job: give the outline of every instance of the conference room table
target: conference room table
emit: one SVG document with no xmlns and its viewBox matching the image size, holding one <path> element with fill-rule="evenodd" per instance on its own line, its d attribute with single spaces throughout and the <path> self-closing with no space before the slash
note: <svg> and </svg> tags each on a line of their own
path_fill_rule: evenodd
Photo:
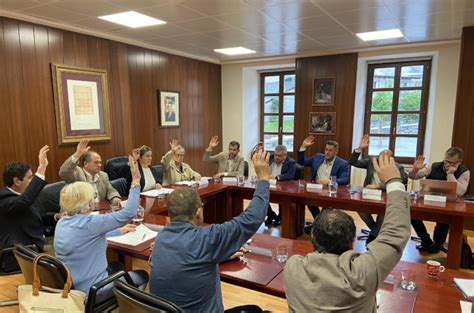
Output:
<svg viewBox="0 0 474 313">
<path fill-rule="evenodd" d="M 362 193 L 353 191 L 347 186 L 339 186 L 336 195 L 329 195 L 327 189 L 317 190 L 302 188 L 298 181 L 287 181 L 278 183 L 270 188 L 270 202 L 278 204 L 282 215 L 281 236 L 285 238 L 295 239 L 302 234 L 304 223 L 305 205 L 336 208 L 346 210 L 368 212 L 374 214 L 383 214 L 386 206 L 386 196 L 383 192 L 381 200 L 372 200 L 364 199 Z M 424 202 L 422 198 L 411 200 L 411 218 L 450 224 L 450 229 L 446 267 L 458 270 L 460 264 L 464 219 L 468 217 L 474 217 L 474 203 L 464 202 L 461 198 L 456 202 L 439 203 L 431 202 Z M 244 184 L 226 184 L 221 181 L 217 182 L 211 181 L 207 184 L 195 187 L 204 204 L 204 222 L 209 223 L 222 223 L 243 212 L 243 200 L 252 198 L 256 184 L 247 179 Z M 142 205 L 145 209 L 146 214 L 167 215 L 166 198 L 156 198 L 142 197 Z"/>
<path fill-rule="evenodd" d="M 428 276 L 425 264 L 412 263 L 400 261 L 388 278 L 379 288 L 380 298 L 378 312 L 460 312 L 460 306 L 459 301 L 464 299 L 462 293 L 458 290 L 453 281 L 454 277 L 474 279 L 474 274 L 463 272 L 456 270 L 447 269 L 436 278 L 432 278 Z M 275 260 L 275 249 L 279 246 L 286 246 L 289 256 L 296 255 L 305 255 L 314 251 L 311 242 L 277 237 L 266 234 L 255 234 L 250 243 L 245 245 L 249 252 L 240 258 L 219 264 L 221 280 L 232 284 L 273 295 L 278 297 L 285 298 L 285 293 L 283 279 L 283 269 L 285 264 Z M 127 270 L 132 268 L 132 258 L 148 260 L 151 253 L 150 247 L 154 239 L 147 241 L 136 247 L 132 247 L 116 243 L 109 242 L 109 256 L 117 256 L 124 263 Z M 397 286 L 401 276 L 401 271 L 411 270 L 415 275 L 415 279 L 418 286 L 416 291 L 404 291 Z M 164 225 L 169 221 L 166 216 L 150 214 L 145 217 L 145 224 L 155 224 Z"/>
</svg>

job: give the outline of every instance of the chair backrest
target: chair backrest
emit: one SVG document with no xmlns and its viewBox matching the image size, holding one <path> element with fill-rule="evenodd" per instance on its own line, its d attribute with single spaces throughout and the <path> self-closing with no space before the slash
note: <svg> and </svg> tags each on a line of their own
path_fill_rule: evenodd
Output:
<svg viewBox="0 0 474 313">
<path fill-rule="evenodd" d="M 40 260 L 38 264 L 38 273 L 42 285 L 52 288 L 61 289 L 63 288 L 67 278 L 67 271 L 64 264 L 58 259 L 52 256 L 49 258 Z M 33 280 L 33 261 L 38 254 L 39 253 L 31 249 L 21 245 L 15 245 L 13 252 L 19 264 L 25 279 L 25 284 L 31 284 Z"/>
<path fill-rule="evenodd" d="M 304 166 L 297 164 L 295 166 L 295 171 L 294 180 L 297 180 L 304 179 Z"/>
<path fill-rule="evenodd" d="M 159 165 L 154 165 L 150 166 L 157 172 L 157 177 L 154 178 L 158 181 L 157 182 L 161 184 L 163 181 L 163 168 L 161 164 Z"/>
<path fill-rule="evenodd" d="M 40 208 L 44 226 L 45 228 L 44 232 L 45 236 L 53 236 L 56 222 L 52 223 L 53 219 L 47 217 L 59 212 L 60 210 L 59 200 L 60 196 L 60 192 L 66 184 L 64 181 L 59 181 L 51 184 L 47 184 L 40 193 L 35 203 Z"/>
<path fill-rule="evenodd" d="M 247 178 L 249 171 L 249 166 L 248 162 L 244 160 L 244 176 L 246 176 Z"/>
<path fill-rule="evenodd" d="M 119 157 L 114 157 L 107 160 L 105 164 L 105 172 L 108 174 L 110 182 L 111 181 L 121 177 L 120 173 L 124 167 L 128 164 L 128 157 L 126 156 L 117 156 Z"/>
<path fill-rule="evenodd" d="M 118 178 L 110 181 L 111 185 L 118 191 L 121 196 L 125 196 L 129 194 L 129 190 L 128 188 L 126 179 L 122 177 L 123 178 Z"/>
<path fill-rule="evenodd" d="M 114 281 L 114 293 L 119 304 L 119 312 L 132 312 L 137 313 L 154 312 L 152 313 L 161 312 L 175 312 L 180 313 L 185 311 L 183 310 L 171 302 L 157 296 L 142 291 L 137 288 L 119 280 Z"/>
<path fill-rule="evenodd" d="M 21 271 L 19 266 L 15 259 L 13 252 L 13 247 L 7 247 L 9 248 L 0 249 L 0 276 L 2 276 L 16 274 L 20 273 Z"/>
</svg>

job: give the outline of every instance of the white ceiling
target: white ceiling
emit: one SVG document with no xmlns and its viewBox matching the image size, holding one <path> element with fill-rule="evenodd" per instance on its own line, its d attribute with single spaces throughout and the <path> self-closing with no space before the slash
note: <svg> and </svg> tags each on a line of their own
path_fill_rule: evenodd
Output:
<svg viewBox="0 0 474 313">
<path fill-rule="evenodd" d="M 328 51 L 363 48 L 384 45 L 459 39 L 464 26 L 474 26 L 474 0 L 0 0 L 0 14 L 27 19 L 31 17 L 37 22 L 43 20 L 46 25 L 51 21 L 59 24 L 65 28 L 80 29 L 84 32 L 134 43 L 159 50 L 172 51 L 219 63 L 231 60 L 263 58 L 289 55 L 304 55 Z M 133 10 L 166 21 L 166 25 L 155 26 L 133 29 L 101 20 L 96 17 L 128 10 Z M 381 30 L 399 27 L 406 37 L 398 39 L 364 42 L 356 37 L 354 33 Z M 255 54 L 229 57 L 214 52 L 213 49 L 241 46 L 258 51 Z"/>
</svg>

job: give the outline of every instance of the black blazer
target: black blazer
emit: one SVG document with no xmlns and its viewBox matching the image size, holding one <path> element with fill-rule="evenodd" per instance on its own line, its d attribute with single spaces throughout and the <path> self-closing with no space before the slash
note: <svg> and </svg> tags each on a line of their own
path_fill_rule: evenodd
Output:
<svg viewBox="0 0 474 313">
<path fill-rule="evenodd" d="M 17 195 L 5 187 L 3 190 L 0 190 L 0 248 L 10 247 L 17 243 L 25 245 L 35 244 L 37 247 L 42 248 L 44 241 L 44 228 L 40 210 L 34 203 L 43 188 L 47 183 L 38 176 L 34 175 L 29 185 L 21 195 Z"/>
<path fill-rule="evenodd" d="M 130 168 L 128 165 L 123 168 L 121 177 L 122 175 L 127 181 L 127 189 L 129 190 L 131 185 L 132 179 Z M 140 180 L 140 189 L 142 192 L 145 185 L 145 178 L 143 173 L 143 169 L 138 161 L 138 166 L 141 177 Z M 151 171 L 156 183 L 163 183 L 159 180 L 159 176 L 158 173 L 154 167 L 151 166 L 149 167 Z"/>
<path fill-rule="evenodd" d="M 351 155 L 348 161 L 350 165 L 359 168 L 363 168 L 367 170 L 367 174 L 364 183 L 364 187 L 371 184 L 375 171 L 372 162 L 372 158 L 362 159 L 359 160 L 360 153 L 359 153 L 354 150 Z M 408 181 L 408 176 L 404 169 L 402 165 L 395 163 L 400 172 L 402 183 L 406 185 Z M 385 185 L 382 185 L 380 189 L 385 190 Z"/>
</svg>

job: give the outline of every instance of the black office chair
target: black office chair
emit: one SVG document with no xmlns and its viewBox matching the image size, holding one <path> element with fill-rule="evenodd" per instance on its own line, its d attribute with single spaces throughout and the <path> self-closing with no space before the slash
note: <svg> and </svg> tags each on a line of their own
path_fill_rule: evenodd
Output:
<svg viewBox="0 0 474 313">
<path fill-rule="evenodd" d="M 297 164 L 295 166 L 295 171 L 294 180 L 300 180 L 304 179 L 304 166 Z"/>
<path fill-rule="evenodd" d="M 63 180 L 55 183 L 47 184 L 43 189 L 36 200 L 36 204 L 40 209 L 44 227 L 44 235 L 47 237 L 53 236 L 55 228 L 57 222 L 54 219 L 54 215 L 60 211 L 60 207 L 59 203 L 60 193 L 62 189 L 66 184 Z"/>
<path fill-rule="evenodd" d="M 0 276 L 3 276 L 17 274 L 21 273 L 21 270 L 18 264 L 15 259 L 13 252 L 13 247 L 9 247 L 0 250 Z"/>
<path fill-rule="evenodd" d="M 160 183 L 160 185 L 163 181 L 163 168 L 161 164 L 159 165 L 152 165 L 151 167 L 156 173 L 155 178 L 156 182 Z"/>
<path fill-rule="evenodd" d="M 244 176 L 247 177 L 248 177 L 249 170 L 249 166 L 248 162 L 244 160 Z"/>
<path fill-rule="evenodd" d="M 144 292 L 133 286 L 118 280 L 114 282 L 114 293 L 118 302 L 119 308 L 119 312 L 125 312 L 144 313 L 153 312 L 151 313 L 173 312 L 180 313 L 185 311 L 169 301 L 154 295 Z"/>
<path fill-rule="evenodd" d="M 127 167 L 128 161 L 128 157 L 126 156 L 119 156 L 108 159 L 105 164 L 105 172 L 108 174 L 110 182 L 111 181 L 121 177 L 121 172 L 126 165 Z"/>
<path fill-rule="evenodd" d="M 121 196 L 125 196 L 129 194 L 129 190 L 126 179 L 122 177 L 123 178 L 118 178 L 110 181 L 111 185 L 118 191 Z"/>
<path fill-rule="evenodd" d="M 67 279 L 67 273 L 66 266 L 58 258 L 49 255 L 48 257 L 40 260 L 38 268 L 38 272 L 42 285 L 52 288 L 58 289 L 62 289 Z M 85 312 L 90 313 L 110 311 L 117 307 L 117 302 L 114 296 L 100 303 L 95 303 L 97 293 L 102 288 L 117 279 L 123 276 L 127 282 L 133 285 L 133 282 L 128 274 L 122 270 L 109 276 L 105 279 L 95 284 L 90 288 L 87 299 Z M 13 250 L 16 258 L 22 270 L 26 284 L 31 284 L 33 279 L 33 262 L 38 253 L 21 245 L 16 245 Z M 75 289 L 73 285 L 71 289 Z"/>
</svg>

